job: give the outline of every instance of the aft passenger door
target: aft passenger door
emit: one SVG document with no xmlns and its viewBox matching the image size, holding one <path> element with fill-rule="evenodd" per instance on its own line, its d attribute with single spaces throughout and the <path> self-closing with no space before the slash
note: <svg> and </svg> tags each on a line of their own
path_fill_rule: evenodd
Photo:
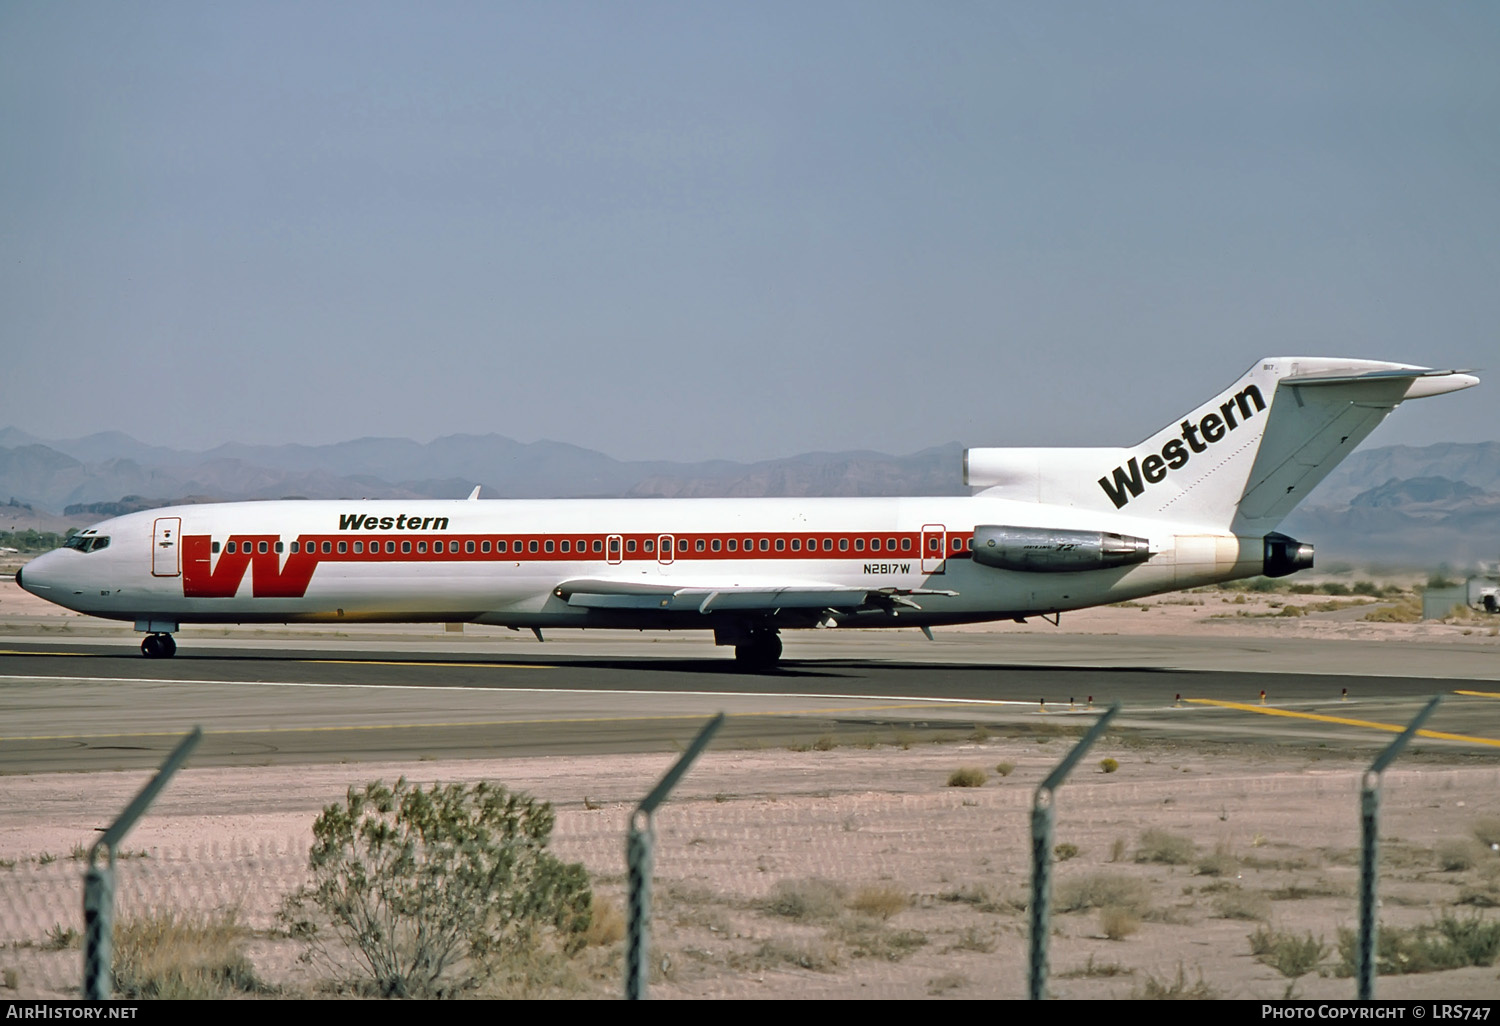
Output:
<svg viewBox="0 0 1500 1026">
<path fill-rule="evenodd" d="M 172 577 L 181 576 L 179 539 L 181 519 L 175 517 L 157 518 L 154 522 L 152 556 L 152 575 L 158 577 Z"/>
</svg>

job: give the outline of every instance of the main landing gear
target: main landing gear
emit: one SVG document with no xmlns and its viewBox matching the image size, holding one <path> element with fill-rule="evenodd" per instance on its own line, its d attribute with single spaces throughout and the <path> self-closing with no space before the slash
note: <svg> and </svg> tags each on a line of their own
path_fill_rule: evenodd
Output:
<svg viewBox="0 0 1500 1026">
<path fill-rule="evenodd" d="M 141 643 L 142 654 L 148 658 L 168 658 L 174 656 L 176 649 L 175 640 L 171 634 L 163 633 L 154 633 L 146 636 Z"/>
<path fill-rule="evenodd" d="M 782 654 L 782 643 L 776 630 L 753 630 L 744 642 L 735 645 L 735 657 L 740 666 L 746 669 L 757 670 L 769 670 L 775 667 Z"/>
</svg>

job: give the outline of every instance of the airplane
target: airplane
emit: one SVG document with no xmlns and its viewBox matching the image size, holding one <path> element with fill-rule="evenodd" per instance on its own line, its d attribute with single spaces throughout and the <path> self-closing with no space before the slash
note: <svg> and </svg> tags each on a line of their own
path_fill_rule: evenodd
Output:
<svg viewBox="0 0 1500 1026">
<path fill-rule="evenodd" d="M 1404 400 L 1457 391 L 1479 383 L 1471 373 L 1357 359 L 1282 357 L 1261 359 L 1228 389 L 1133 447 L 1107 448 L 971 448 L 964 452 L 964 481 L 979 490 L 967 497 L 533 500 L 444 500 L 286 500 L 178 506 L 133 513 L 98 523 L 25 565 L 15 579 L 26 591 L 83 614 L 134 622 L 145 657 L 171 657 L 182 623 L 467 622 L 523 629 L 592 628 L 707 630 L 752 672 L 775 668 L 783 629 L 913 627 L 930 636 L 934 626 L 1035 617 L 1258 575 L 1284 576 L 1313 566 L 1314 548 L 1274 530 L 1287 513 Z"/>
</svg>

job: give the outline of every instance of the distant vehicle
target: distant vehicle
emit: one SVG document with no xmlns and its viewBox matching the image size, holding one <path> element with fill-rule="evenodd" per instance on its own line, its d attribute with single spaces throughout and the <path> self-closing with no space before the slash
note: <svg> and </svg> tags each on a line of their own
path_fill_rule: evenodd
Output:
<svg viewBox="0 0 1500 1026">
<path fill-rule="evenodd" d="M 145 656 L 171 656 L 181 623 L 264 622 L 310 623 L 469 622 L 541 630 L 555 628 L 703 629 L 750 668 L 772 667 L 781 656 L 781 629 L 933 626 L 1038 616 L 1255 575 L 1283 576 L 1313 566 L 1313 548 L 1274 531 L 1282 518 L 1402 401 L 1469 388 L 1479 380 L 1466 372 L 1339 358 L 1267 358 L 1213 399 L 1132 448 L 968 449 L 964 456 L 965 483 L 983 489 L 970 497 L 463 501 L 284 501 L 177 506 L 107 519 L 26 565 L 16 579 L 27 591 L 81 613 L 136 622 Z"/>
<path fill-rule="evenodd" d="M 18 554 L 19 550 L 12 547 L 0 546 L 0 554 Z"/>
</svg>

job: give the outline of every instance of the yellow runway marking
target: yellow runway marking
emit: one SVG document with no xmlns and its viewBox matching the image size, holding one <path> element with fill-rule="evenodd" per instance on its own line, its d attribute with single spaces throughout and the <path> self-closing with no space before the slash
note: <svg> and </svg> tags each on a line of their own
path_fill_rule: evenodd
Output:
<svg viewBox="0 0 1500 1026">
<path fill-rule="evenodd" d="M 204 731 L 207 736 L 224 735 L 369 731 L 434 728 L 524 726 L 553 724 L 608 723 L 644 722 L 666 720 L 705 720 L 705 713 L 618 717 L 578 717 L 484 721 L 330 726 L 242 728 Z M 169 731 L 144 731 L 115 733 L 0 737 L 0 742 L 69 740 L 100 740 L 124 738 L 181 737 L 183 730 Z M 851 712 L 851 707 L 824 709 L 779 710 L 730 714 L 729 718 L 789 716 L 836 715 Z M 860 711 L 882 711 L 915 709 L 952 708 L 940 703 L 907 704 L 858 707 Z"/>
<path fill-rule="evenodd" d="M 1455 694 L 1474 697 L 1500 698 L 1500 693 L 1465 690 L 1456 690 Z"/>
<path fill-rule="evenodd" d="M 1405 731 L 1405 725 L 1391 724 L 1311 713 L 1240 703 L 1206 699 L 1184 699 L 1190 703 L 1245 711 L 1274 716 L 1279 716 L 1368 728 L 1397 733 Z M 1500 747 L 1500 740 L 1419 729 L 1418 736 L 1435 739 L 1451 740 Z"/>
<path fill-rule="evenodd" d="M 319 664 L 358 665 L 412 666 L 497 668 L 518 669 L 550 669 L 555 667 L 546 665 L 501 663 L 497 662 L 452 662 L 437 660 L 428 661 L 412 660 L 335 659 L 299 659 L 290 661 Z"/>
</svg>

